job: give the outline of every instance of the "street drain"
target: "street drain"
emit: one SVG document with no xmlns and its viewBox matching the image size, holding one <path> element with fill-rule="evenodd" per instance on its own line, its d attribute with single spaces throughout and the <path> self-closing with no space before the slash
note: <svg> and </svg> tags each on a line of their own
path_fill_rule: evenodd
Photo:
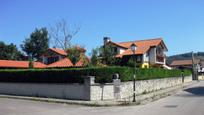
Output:
<svg viewBox="0 0 204 115">
<path fill-rule="evenodd" d="M 163 107 L 170 108 L 175 108 L 179 106 L 177 105 L 167 105 Z"/>
</svg>

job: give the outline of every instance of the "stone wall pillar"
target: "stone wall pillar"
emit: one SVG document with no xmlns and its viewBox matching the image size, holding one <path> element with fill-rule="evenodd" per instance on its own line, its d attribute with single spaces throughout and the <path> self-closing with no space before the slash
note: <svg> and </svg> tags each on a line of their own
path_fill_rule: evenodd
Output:
<svg viewBox="0 0 204 115">
<path fill-rule="evenodd" d="M 115 78 L 114 76 L 113 80 L 114 94 L 114 99 L 116 100 L 120 100 L 121 98 L 121 80 L 119 79 L 119 75 L 117 74 L 115 74 Z"/>
<path fill-rule="evenodd" d="M 84 93 L 85 100 L 86 100 L 90 101 L 91 99 L 91 85 L 95 84 L 95 76 L 85 76 L 84 81 L 84 87 L 85 95 Z"/>
</svg>

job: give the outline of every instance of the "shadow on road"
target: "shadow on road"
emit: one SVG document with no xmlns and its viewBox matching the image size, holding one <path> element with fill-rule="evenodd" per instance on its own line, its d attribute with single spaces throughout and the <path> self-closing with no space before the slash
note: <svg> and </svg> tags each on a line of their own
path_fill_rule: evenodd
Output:
<svg viewBox="0 0 204 115">
<path fill-rule="evenodd" d="M 197 96 L 204 96 L 204 87 L 192 87 L 194 88 L 190 88 L 183 90 Z"/>
</svg>

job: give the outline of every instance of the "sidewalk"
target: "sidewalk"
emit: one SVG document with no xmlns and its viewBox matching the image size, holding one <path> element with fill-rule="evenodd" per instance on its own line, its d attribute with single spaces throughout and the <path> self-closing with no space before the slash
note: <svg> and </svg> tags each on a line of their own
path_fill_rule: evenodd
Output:
<svg viewBox="0 0 204 115">
<path fill-rule="evenodd" d="M 134 105 L 145 104 L 149 102 L 154 101 L 167 96 L 174 94 L 178 91 L 183 89 L 193 84 L 196 84 L 197 82 L 198 81 L 194 81 L 187 83 L 177 86 L 165 89 L 160 90 L 153 92 L 145 94 L 139 95 L 136 96 L 136 102 L 132 102 L 132 98 L 126 99 L 122 99 L 119 101 L 110 100 L 102 101 L 90 101 L 76 100 L 72 100 L 58 99 L 50 98 L 32 97 L 22 96 L 4 95 L 0 95 L 0 98 L 4 98 L 21 99 L 27 100 L 40 101 L 44 102 L 59 103 L 72 104 L 76 105 L 93 106 L 113 106 L 130 105 Z"/>
</svg>

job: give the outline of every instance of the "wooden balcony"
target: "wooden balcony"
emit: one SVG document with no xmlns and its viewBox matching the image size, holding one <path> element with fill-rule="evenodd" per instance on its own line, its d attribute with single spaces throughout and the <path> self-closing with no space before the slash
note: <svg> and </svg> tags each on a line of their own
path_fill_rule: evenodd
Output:
<svg viewBox="0 0 204 115">
<path fill-rule="evenodd" d="M 156 61 L 159 62 L 165 63 L 164 62 L 164 56 L 163 55 L 161 56 L 162 55 L 157 55 L 156 57 Z"/>
</svg>

